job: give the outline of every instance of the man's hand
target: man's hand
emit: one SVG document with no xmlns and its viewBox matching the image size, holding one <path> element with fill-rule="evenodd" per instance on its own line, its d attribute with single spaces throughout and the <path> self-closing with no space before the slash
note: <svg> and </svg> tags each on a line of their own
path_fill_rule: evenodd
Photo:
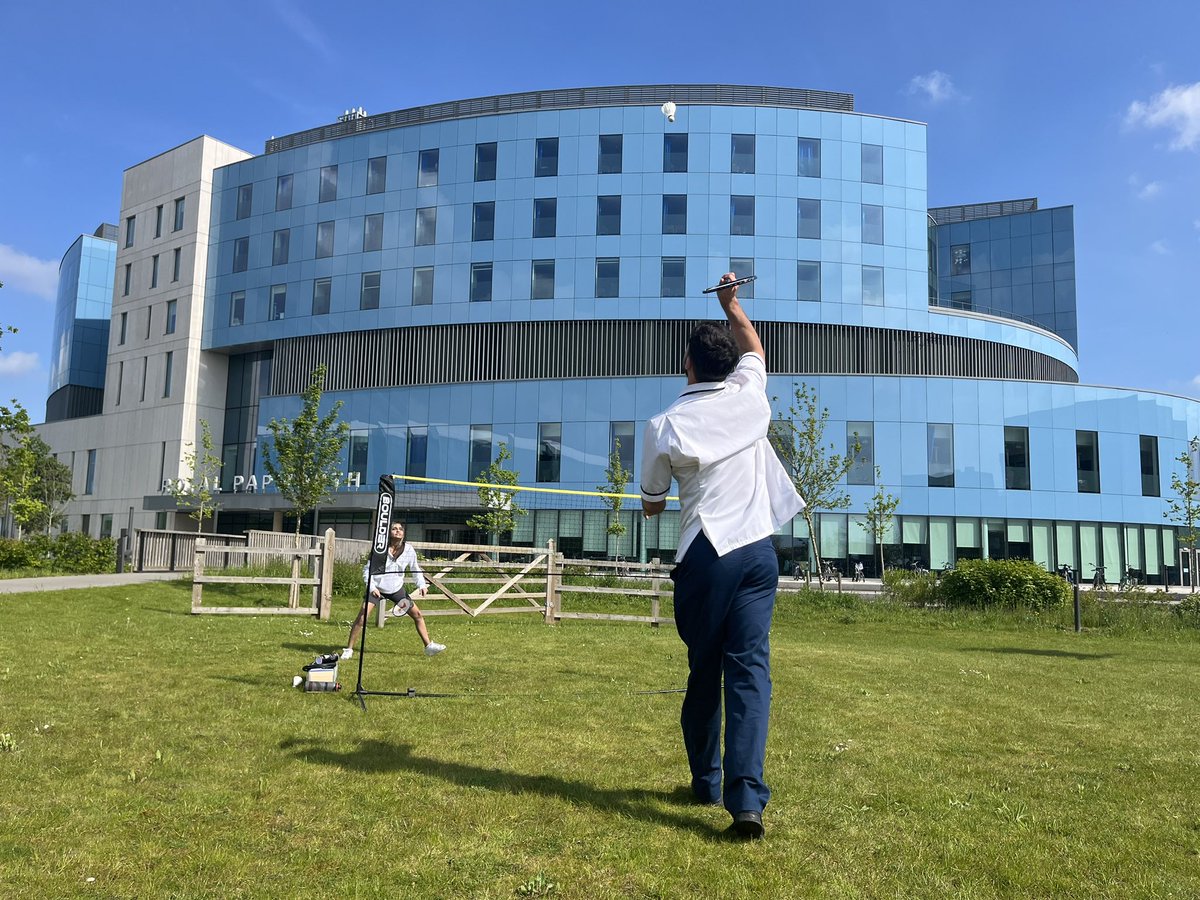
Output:
<svg viewBox="0 0 1200 900">
<path fill-rule="evenodd" d="M 724 309 L 737 299 L 737 286 L 717 291 L 717 298 Z M 734 281 L 738 278 L 735 273 L 729 272 L 722 276 L 718 283 L 719 285 Z"/>
<path fill-rule="evenodd" d="M 665 508 L 666 504 L 666 500 L 656 501 L 649 501 L 642 499 L 643 513 L 644 519 L 649 519 L 661 513 Z"/>
<path fill-rule="evenodd" d="M 765 363 L 765 352 L 756 331 L 741 306 L 737 298 L 737 286 L 717 291 L 717 297 L 729 323 L 734 341 L 741 354 L 753 352 L 763 357 Z M 730 272 L 723 275 L 718 284 L 723 284 L 736 280 L 735 273 Z"/>
</svg>

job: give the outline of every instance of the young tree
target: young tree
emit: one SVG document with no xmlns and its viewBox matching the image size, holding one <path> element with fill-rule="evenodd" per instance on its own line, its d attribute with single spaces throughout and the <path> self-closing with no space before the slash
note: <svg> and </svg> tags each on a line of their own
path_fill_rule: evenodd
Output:
<svg viewBox="0 0 1200 900">
<path fill-rule="evenodd" d="M 1163 517 L 1183 527 L 1178 536 L 1178 541 L 1191 551 L 1193 571 L 1192 576 L 1192 590 L 1195 591 L 1196 573 L 1194 569 L 1196 564 L 1195 555 L 1197 540 L 1200 535 L 1197 527 L 1200 522 L 1200 480 L 1193 461 L 1193 454 L 1200 453 L 1200 437 L 1192 437 L 1187 448 L 1174 460 L 1182 465 L 1183 475 L 1178 471 L 1172 473 L 1171 486 L 1177 497 L 1168 500 L 1168 508 Z"/>
<path fill-rule="evenodd" d="M 884 571 L 883 539 L 893 520 L 900 499 L 886 491 L 883 485 L 879 484 L 875 493 L 866 506 L 864 519 L 857 523 L 865 530 L 877 549 L 879 560 L 879 570 L 881 577 Z M 875 466 L 875 478 L 877 485 L 881 478 L 881 472 L 878 466 Z"/>
<path fill-rule="evenodd" d="M 34 469 L 36 460 L 29 443 L 31 437 L 35 436 L 27 411 L 14 399 L 12 408 L 0 405 L 0 496 L 4 504 L 3 521 L 11 520 L 16 526 L 16 537 L 20 539 L 22 528 L 43 513 L 44 507 L 37 497 Z"/>
<path fill-rule="evenodd" d="M 484 511 L 467 519 L 467 525 L 486 532 L 494 544 L 498 544 L 500 536 L 513 530 L 518 516 L 526 515 L 527 511 L 516 502 L 515 490 L 507 489 L 517 486 L 519 473 L 504 467 L 504 463 L 513 457 L 505 442 L 501 442 L 495 459 L 477 477 L 479 501 Z"/>
<path fill-rule="evenodd" d="M 204 519 L 213 516 L 220 504 L 215 501 L 219 490 L 222 461 L 215 453 L 209 423 L 203 417 L 199 421 L 201 428 L 200 447 L 194 447 L 183 455 L 187 478 L 171 479 L 169 490 L 179 508 L 189 508 L 189 515 L 197 520 L 197 534 L 201 533 Z"/>
<path fill-rule="evenodd" d="M 323 418 L 318 415 L 327 368 L 321 364 L 313 371 L 309 385 L 304 392 L 301 412 L 295 419 L 271 420 L 267 427 L 272 440 L 263 447 L 264 468 L 271 476 L 278 491 L 291 506 L 296 515 L 295 545 L 299 546 L 300 520 L 304 514 L 330 497 L 341 476 L 342 451 L 348 439 L 349 425 L 337 418 L 342 404 L 339 400 Z"/>
<path fill-rule="evenodd" d="M 821 511 L 829 511 L 847 508 L 850 504 L 850 496 L 840 485 L 854 464 L 861 447 L 856 434 L 853 446 L 847 454 L 838 454 L 833 443 L 825 444 L 825 431 L 830 414 L 828 408 L 820 408 L 816 391 L 801 383 L 795 390 L 794 401 L 785 413 L 779 413 L 770 430 L 769 437 L 780 460 L 788 471 L 797 490 L 806 502 L 803 514 L 808 527 L 818 573 L 822 572 L 822 560 L 814 513 Z"/>
<path fill-rule="evenodd" d="M 50 535 L 55 522 L 63 517 L 63 505 L 73 499 L 71 469 L 59 461 L 48 444 L 36 433 L 27 438 L 27 447 L 33 458 L 34 493 L 42 506 L 42 511 L 28 523 L 31 527 L 44 528 L 46 534 Z"/>
<path fill-rule="evenodd" d="M 618 539 L 625 534 L 627 529 L 619 516 L 623 507 L 623 494 L 633 475 L 631 471 L 623 467 L 620 452 L 621 446 L 620 439 L 616 437 L 605 472 L 607 481 L 604 485 L 597 486 L 597 490 L 602 492 L 602 499 L 609 512 L 606 532 L 609 537 Z"/>
</svg>

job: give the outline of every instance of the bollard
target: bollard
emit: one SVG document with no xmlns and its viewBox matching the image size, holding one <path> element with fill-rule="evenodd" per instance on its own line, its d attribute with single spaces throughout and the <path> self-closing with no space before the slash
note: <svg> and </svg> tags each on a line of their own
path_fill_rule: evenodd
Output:
<svg viewBox="0 0 1200 900">
<path fill-rule="evenodd" d="M 1082 630 L 1081 618 L 1080 589 L 1077 582 L 1073 587 L 1074 601 L 1074 631 L 1079 634 Z"/>
</svg>

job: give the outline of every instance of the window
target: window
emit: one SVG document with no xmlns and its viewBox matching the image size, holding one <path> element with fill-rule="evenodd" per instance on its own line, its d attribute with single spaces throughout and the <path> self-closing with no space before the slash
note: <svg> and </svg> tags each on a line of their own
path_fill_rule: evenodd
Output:
<svg viewBox="0 0 1200 900">
<path fill-rule="evenodd" d="M 167 526 L 167 511 L 157 511 L 155 514 L 155 529 L 162 530 L 166 530 Z"/>
<path fill-rule="evenodd" d="M 251 215 L 252 211 L 253 185 L 251 184 L 240 185 L 238 189 L 236 205 L 236 219 L 241 220 L 247 218 Z"/>
<path fill-rule="evenodd" d="M 1098 434 L 1094 431 L 1076 431 L 1077 480 L 1078 492 L 1085 493 L 1100 493 L 1100 470 L 1098 440 Z"/>
<path fill-rule="evenodd" d="M 131 274 L 132 264 L 126 263 L 124 269 L 124 273 L 123 296 L 128 296 L 131 288 Z"/>
<path fill-rule="evenodd" d="M 472 263 L 471 270 L 470 293 L 469 298 L 471 302 L 490 302 L 492 298 L 492 291 L 493 271 L 491 262 Z"/>
<path fill-rule="evenodd" d="M 685 234 L 687 230 L 687 194 L 668 194 L 663 196 L 662 205 L 662 234 Z"/>
<path fill-rule="evenodd" d="M 439 150 L 435 148 L 420 151 L 418 163 L 418 187 L 438 185 L 439 161 Z"/>
<path fill-rule="evenodd" d="M 276 285 L 271 287 L 270 296 L 270 302 L 269 319 L 273 321 L 283 319 L 286 312 L 286 285 Z"/>
<path fill-rule="evenodd" d="M 756 272 L 753 258 L 731 258 L 729 271 L 733 272 L 739 277 L 753 276 Z M 738 287 L 738 299 L 754 299 L 754 281 Z"/>
<path fill-rule="evenodd" d="M 81 532 L 90 536 L 90 514 L 83 514 L 81 517 Z"/>
<path fill-rule="evenodd" d="M 249 243 L 249 237 L 241 237 L 234 240 L 232 271 L 235 273 L 247 271 L 248 265 Z"/>
<path fill-rule="evenodd" d="M 1156 497 L 1160 496 L 1160 485 L 1158 447 L 1158 437 L 1151 435 L 1139 435 L 1140 449 L 1140 461 L 1142 492 L 1142 496 Z"/>
<path fill-rule="evenodd" d="M 413 272 L 412 305 L 432 305 L 433 299 L 434 268 L 430 266 L 414 268 Z"/>
<path fill-rule="evenodd" d="M 661 297 L 685 297 L 685 257 L 663 257 L 661 263 Z"/>
<path fill-rule="evenodd" d="M 405 475 L 420 477 L 426 477 L 428 442 L 428 430 L 427 426 L 408 427 L 405 467 Z"/>
<path fill-rule="evenodd" d="M 97 451 L 94 449 L 87 450 L 87 465 L 86 470 L 84 494 L 89 495 L 94 492 L 94 487 Z"/>
<path fill-rule="evenodd" d="M 688 172 L 688 134 L 665 134 L 663 148 L 663 172 Z"/>
<path fill-rule="evenodd" d="M 315 278 L 313 284 L 312 307 L 312 315 L 324 315 L 329 313 L 331 300 L 331 277 Z"/>
<path fill-rule="evenodd" d="M 289 259 L 290 237 L 290 229 L 281 229 L 274 232 L 272 255 L 272 265 L 282 265 L 287 263 Z"/>
<path fill-rule="evenodd" d="M 612 421 L 610 425 L 610 454 L 614 451 L 618 453 L 622 468 L 630 472 L 633 478 L 637 477 L 633 472 L 635 441 L 634 423 L 630 421 Z"/>
<path fill-rule="evenodd" d="M 614 298 L 619 296 L 619 284 L 620 262 L 619 258 L 596 258 L 595 298 Z"/>
<path fill-rule="evenodd" d="M 167 300 L 166 309 L 166 317 L 164 334 L 172 334 L 176 332 L 177 316 L 177 305 L 178 301 L 175 299 Z"/>
<path fill-rule="evenodd" d="M 360 485 L 366 483 L 369 432 L 365 430 L 351 430 L 347 447 L 347 484 Z"/>
<path fill-rule="evenodd" d="M 560 421 L 553 423 L 539 423 L 538 430 L 538 445 L 537 482 L 558 482 L 560 478 L 561 454 L 561 439 L 562 429 Z"/>
<path fill-rule="evenodd" d="M 185 202 L 185 198 L 180 198 L 174 199 L 174 213 L 173 232 L 177 232 L 182 230 L 184 226 Z"/>
<path fill-rule="evenodd" d="M 820 139 L 800 137 L 798 141 L 798 175 L 804 177 L 821 177 L 821 143 Z"/>
<path fill-rule="evenodd" d="M 245 291 L 235 291 L 230 296 L 230 309 L 229 322 L 230 326 L 238 326 L 244 324 L 245 296 Z"/>
<path fill-rule="evenodd" d="M 119 406 L 122 398 L 123 386 L 124 362 L 119 360 L 118 367 L 118 371 L 116 387 L 117 388 L 116 393 L 115 405 Z"/>
<path fill-rule="evenodd" d="M 172 282 L 179 282 L 181 271 L 181 248 L 175 248 L 173 251 L 172 278 Z"/>
<path fill-rule="evenodd" d="M 492 460 L 492 438 L 490 425 L 470 425 L 470 439 L 468 473 L 467 480 L 476 481 L 479 475 L 486 471 Z"/>
<path fill-rule="evenodd" d="M 884 268 L 875 266 L 862 266 L 862 300 L 864 305 L 884 306 Z"/>
<path fill-rule="evenodd" d="M 927 424 L 927 435 L 928 487 L 954 487 L 953 425 L 948 424 Z"/>
<path fill-rule="evenodd" d="M 437 207 L 425 207 L 416 209 L 416 223 L 415 246 L 434 245 L 436 238 Z"/>
<path fill-rule="evenodd" d="M 623 171 L 623 134 L 603 134 L 599 136 L 597 174 L 617 174 Z"/>
<path fill-rule="evenodd" d="M 157 288 L 159 277 L 159 255 L 155 253 L 152 258 L 150 285 L 151 289 Z"/>
<path fill-rule="evenodd" d="M 149 306 L 145 309 L 147 314 L 146 321 L 146 328 L 145 337 L 147 341 L 151 338 L 153 310 L 153 306 Z"/>
<path fill-rule="evenodd" d="M 1028 443 L 1028 427 L 1004 426 L 1004 449 L 1006 490 L 1030 490 L 1030 481 Z"/>
<path fill-rule="evenodd" d="M 163 213 L 164 206 L 159 204 L 156 208 L 155 229 L 155 239 L 160 238 L 162 234 Z"/>
<path fill-rule="evenodd" d="M 755 200 L 754 196 L 734 195 L 730 197 L 730 235 L 754 235 L 755 231 L 754 215 L 755 211 Z"/>
<path fill-rule="evenodd" d="M 820 239 L 821 233 L 821 200 L 801 198 L 797 202 L 797 237 L 803 239 Z"/>
<path fill-rule="evenodd" d="M 851 485 L 875 485 L 873 434 L 873 423 L 868 421 L 848 421 L 846 425 L 846 454 L 855 456 L 853 464 L 847 473 L 847 483 Z M 856 440 L 859 445 L 858 454 L 854 454 L 854 447 Z"/>
<path fill-rule="evenodd" d="M 556 233 L 556 224 L 557 202 L 556 198 L 542 198 L 534 200 L 533 217 L 533 237 L 537 238 L 544 237 L 554 237 Z"/>
<path fill-rule="evenodd" d="M 325 258 L 332 257 L 334 252 L 335 225 L 335 221 L 318 222 L 316 241 L 316 249 L 315 254 L 316 258 Z"/>
<path fill-rule="evenodd" d="M 363 225 L 363 251 L 368 252 L 381 250 L 383 246 L 383 213 L 376 213 L 364 216 Z"/>
<path fill-rule="evenodd" d="M 861 182 L 883 184 L 883 162 L 882 145 L 864 144 L 861 147 Z"/>
<path fill-rule="evenodd" d="M 144 402 L 146 398 L 146 391 L 148 379 L 148 357 L 143 357 L 143 363 L 142 376 L 140 390 L 140 402 Z"/>
<path fill-rule="evenodd" d="M 951 274 L 956 275 L 971 274 L 971 244 L 951 245 Z"/>
<path fill-rule="evenodd" d="M 173 351 L 167 351 L 165 355 L 163 398 L 169 398 L 171 395 L 173 368 Z"/>
<path fill-rule="evenodd" d="M 123 345 L 126 343 L 127 333 L 128 313 L 123 311 L 120 315 L 119 336 L 118 345 Z"/>
<path fill-rule="evenodd" d="M 731 139 L 731 172 L 753 174 L 755 170 L 755 134 L 732 134 Z"/>
<path fill-rule="evenodd" d="M 125 248 L 129 248 L 133 246 L 135 238 L 136 216 L 130 216 L 126 218 Z"/>
<path fill-rule="evenodd" d="M 360 301 L 360 310 L 379 309 L 380 301 L 380 284 L 381 272 L 364 272 L 361 278 Z"/>
<path fill-rule="evenodd" d="M 475 149 L 475 158 L 474 181 L 479 182 L 496 180 L 497 155 L 497 142 L 477 143 Z"/>
<path fill-rule="evenodd" d="M 386 186 L 387 156 L 368 158 L 366 194 L 375 194 L 385 192 Z"/>
<path fill-rule="evenodd" d="M 337 200 L 338 180 L 338 165 L 330 165 L 321 167 L 319 175 L 319 202 L 330 202 Z"/>
<path fill-rule="evenodd" d="M 99 538 L 104 539 L 111 538 L 113 523 L 113 516 L 110 512 L 101 515 Z"/>
<path fill-rule="evenodd" d="M 531 270 L 531 299 L 553 299 L 554 295 L 555 269 L 555 262 L 552 258 L 548 260 L 533 260 Z"/>
<path fill-rule="evenodd" d="M 820 302 L 821 296 L 821 276 L 820 261 L 797 261 L 797 300 L 808 302 Z M 739 294 L 743 289 L 739 287 Z"/>
<path fill-rule="evenodd" d="M 293 204 L 293 174 L 285 174 L 277 176 L 277 184 L 275 210 L 280 211 L 291 209 Z"/>
<path fill-rule="evenodd" d="M 473 207 L 472 230 L 472 241 L 490 241 L 494 239 L 495 201 L 483 201 L 474 203 Z"/>
<path fill-rule="evenodd" d="M 536 140 L 534 177 L 543 177 L 556 176 L 558 172 L 558 160 L 559 140 L 556 136 L 552 138 L 540 138 Z"/>
<path fill-rule="evenodd" d="M 958 292 L 952 292 L 950 298 L 950 305 L 952 309 L 967 310 L 971 310 L 973 307 L 971 291 L 960 291 Z"/>
<path fill-rule="evenodd" d="M 620 195 L 602 195 L 597 198 L 596 235 L 620 235 L 622 199 Z"/>
<path fill-rule="evenodd" d="M 862 204 L 862 242 L 869 244 L 880 244 L 884 243 L 883 230 L 883 210 L 881 206 L 866 204 Z"/>
</svg>

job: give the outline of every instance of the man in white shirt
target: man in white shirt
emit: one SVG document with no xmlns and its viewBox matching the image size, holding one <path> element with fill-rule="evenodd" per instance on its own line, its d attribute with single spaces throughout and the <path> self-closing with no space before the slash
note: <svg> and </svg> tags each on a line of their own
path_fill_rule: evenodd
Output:
<svg viewBox="0 0 1200 900">
<path fill-rule="evenodd" d="M 733 817 L 732 833 L 752 839 L 763 835 L 762 813 L 771 793 L 762 778 L 771 691 L 768 637 L 778 582 L 778 563 L 770 536 L 805 506 L 766 437 L 772 413 L 767 399 L 765 354 L 757 333 L 738 302 L 735 287 L 717 292 L 730 327 L 702 322 L 690 335 L 684 363 L 687 385 L 673 405 L 646 423 L 641 484 L 643 511 L 648 518 L 663 511 L 673 477 L 677 481 L 681 510 L 679 544 L 673 573 L 675 622 L 688 651 L 689 680 L 680 720 L 696 799 L 704 804 L 722 803 Z M 722 673 L 724 677 L 725 730 L 724 780 L 721 751 Z M 731 272 L 720 279 L 722 284 L 735 280 Z"/>
</svg>

